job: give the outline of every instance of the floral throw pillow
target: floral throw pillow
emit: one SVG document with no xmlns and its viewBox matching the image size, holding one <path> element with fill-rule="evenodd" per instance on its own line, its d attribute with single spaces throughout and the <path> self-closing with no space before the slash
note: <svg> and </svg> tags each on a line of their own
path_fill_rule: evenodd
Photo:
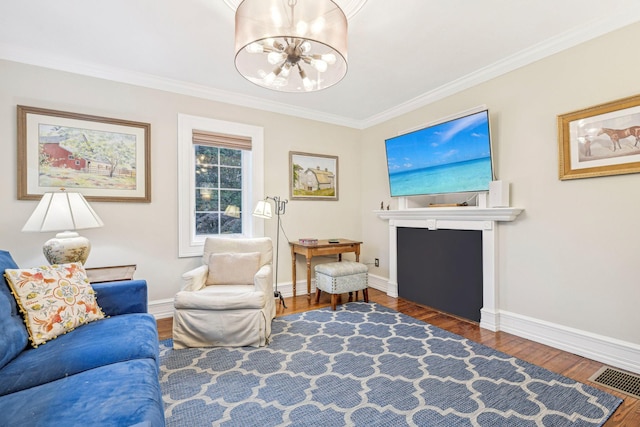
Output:
<svg viewBox="0 0 640 427">
<path fill-rule="evenodd" d="M 88 322 L 104 318 L 103 312 L 97 304 L 96 295 L 89 282 L 82 264 L 75 263 L 45 266 L 29 269 L 5 269 L 5 276 L 24 316 L 32 344 L 35 347 Z"/>
</svg>

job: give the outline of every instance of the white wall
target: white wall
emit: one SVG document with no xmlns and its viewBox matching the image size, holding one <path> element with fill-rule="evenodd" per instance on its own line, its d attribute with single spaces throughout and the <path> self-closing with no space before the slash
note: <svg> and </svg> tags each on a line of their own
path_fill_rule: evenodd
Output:
<svg viewBox="0 0 640 427">
<path fill-rule="evenodd" d="M 87 267 L 127 264 L 137 264 L 136 278 L 147 278 L 151 303 L 170 300 L 179 288 L 181 274 L 200 263 L 200 258 L 178 258 L 177 187 L 177 115 L 181 113 L 243 123 L 264 127 L 265 147 L 265 195 L 288 197 L 289 150 L 339 156 L 339 201 L 291 201 L 282 220 L 288 237 L 292 240 L 307 236 L 360 238 L 359 217 L 353 213 L 360 210 L 360 185 L 359 130 L 219 103 L 206 100 L 0 60 L 0 146 L 4 162 L 0 172 L 0 202 L 3 207 L 0 217 L 0 248 L 10 251 L 17 263 L 23 267 L 47 264 L 41 249 L 43 243 L 56 233 L 24 233 L 20 231 L 38 202 L 17 200 L 17 154 L 16 105 L 25 105 L 151 123 L 151 165 L 152 203 L 116 203 L 92 202 L 93 207 L 105 222 L 104 228 L 81 230 L 92 241 L 92 251 L 87 262 Z M 287 241 L 280 235 L 279 283 L 291 283 L 291 257 Z M 275 241 L 276 220 L 267 220 L 264 233 Z M 305 280 L 301 264 L 298 277 Z"/>
<path fill-rule="evenodd" d="M 628 54 L 630 46 L 640 39 L 640 24 L 636 24 L 540 61 L 380 125 L 363 131 L 362 170 L 362 200 L 363 238 L 367 243 L 364 256 L 378 256 L 382 266 L 371 273 L 388 276 L 388 222 L 379 219 L 371 211 L 390 201 L 385 171 L 384 139 L 401 131 L 485 103 L 491 112 L 497 178 L 511 182 L 511 205 L 526 209 L 515 222 L 499 226 L 499 254 L 498 265 L 499 308 L 506 313 L 610 338 L 640 345 L 640 284 L 639 280 L 640 250 L 639 203 L 640 178 L 638 174 L 564 181 L 558 179 L 557 115 L 640 93 L 640 56 Z"/>
</svg>

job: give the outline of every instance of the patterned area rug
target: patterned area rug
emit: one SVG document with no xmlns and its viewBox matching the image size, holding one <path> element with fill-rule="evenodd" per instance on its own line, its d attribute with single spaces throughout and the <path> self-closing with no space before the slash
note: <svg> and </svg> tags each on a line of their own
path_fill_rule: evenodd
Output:
<svg viewBox="0 0 640 427">
<path fill-rule="evenodd" d="M 275 318 L 270 345 L 262 348 L 221 348 L 172 350 L 170 340 L 161 342 L 161 380 L 167 426 L 492 426 L 598 426 L 603 424 L 623 400 L 617 397 L 494 350 L 382 306 L 355 302 L 340 306 L 335 312 L 328 308 Z"/>
</svg>

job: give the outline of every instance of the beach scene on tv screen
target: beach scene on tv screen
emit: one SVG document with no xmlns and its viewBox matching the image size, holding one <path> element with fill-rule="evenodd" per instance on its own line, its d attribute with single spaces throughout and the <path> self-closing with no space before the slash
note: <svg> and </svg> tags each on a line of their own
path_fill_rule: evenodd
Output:
<svg viewBox="0 0 640 427">
<path fill-rule="evenodd" d="M 487 110 L 386 140 L 386 146 L 391 196 L 402 196 L 480 191 L 487 190 L 492 179 L 492 167 L 488 117 Z"/>
</svg>

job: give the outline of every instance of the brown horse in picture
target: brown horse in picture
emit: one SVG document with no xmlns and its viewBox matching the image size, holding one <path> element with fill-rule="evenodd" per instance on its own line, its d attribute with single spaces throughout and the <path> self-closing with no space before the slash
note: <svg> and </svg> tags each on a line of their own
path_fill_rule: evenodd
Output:
<svg viewBox="0 0 640 427">
<path fill-rule="evenodd" d="M 619 140 L 632 136 L 635 138 L 635 142 L 634 147 L 637 147 L 640 139 L 640 126 L 633 126 L 625 129 L 619 129 L 601 128 L 597 135 L 598 136 L 604 134 L 608 135 L 612 141 L 613 145 L 613 151 L 616 151 L 616 146 L 621 150 L 621 146 Z"/>
</svg>

